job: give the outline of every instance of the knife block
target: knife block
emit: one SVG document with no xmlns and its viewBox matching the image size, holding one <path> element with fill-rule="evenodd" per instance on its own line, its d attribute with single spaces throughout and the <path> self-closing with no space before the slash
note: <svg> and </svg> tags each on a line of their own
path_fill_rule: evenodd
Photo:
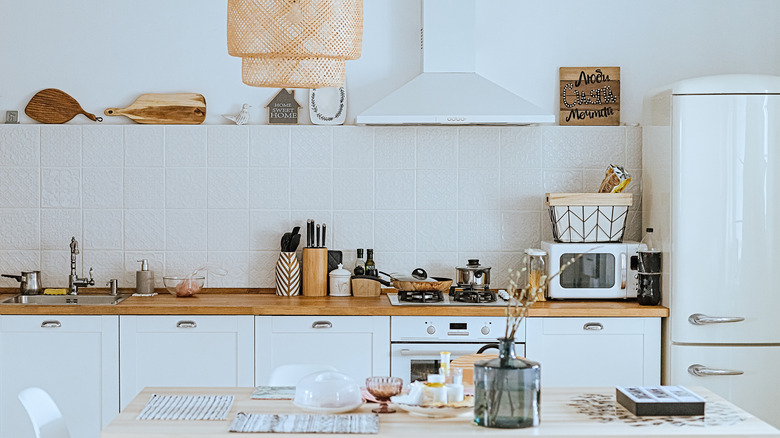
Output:
<svg viewBox="0 0 780 438">
<path fill-rule="evenodd" d="M 327 248 L 303 248 L 302 253 L 302 296 L 327 296 L 328 270 L 328 252 Z"/>
</svg>

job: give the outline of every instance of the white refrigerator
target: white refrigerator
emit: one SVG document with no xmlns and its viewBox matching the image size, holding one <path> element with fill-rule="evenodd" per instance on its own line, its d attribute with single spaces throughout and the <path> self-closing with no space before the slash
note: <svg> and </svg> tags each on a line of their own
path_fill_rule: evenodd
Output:
<svg viewBox="0 0 780 438">
<path fill-rule="evenodd" d="M 664 264 L 663 304 L 670 308 L 670 318 L 664 323 L 663 380 L 665 384 L 706 387 L 776 427 L 780 427 L 780 287 L 780 268 L 780 76 L 726 75 L 686 80 L 652 93 L 645 100 L 643 119 L 643 227 L 652 227 L 662 237 Z"/>
</svg>

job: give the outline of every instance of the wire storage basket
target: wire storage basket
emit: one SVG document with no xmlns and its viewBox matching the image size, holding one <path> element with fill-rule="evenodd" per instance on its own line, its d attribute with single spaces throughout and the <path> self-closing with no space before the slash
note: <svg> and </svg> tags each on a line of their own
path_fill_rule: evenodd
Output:
<svg viewBox="0 0 780 438">
<path fill-rule="evenodd" d="M 361 54 L 363 21 L 363 0 L 228 0 L 227 21 L 227 42 L 229 55 L 242 58 L 242 81 L 247 85 L 265 87 L 304 88 L 336 87 L 344 85 L 345 71 L 345 61 L 359 58 Z"/>
<path fill-rule="evenodd" d="M 591 242 L 595 243 L 622 242 L 628 215 L 628 210 L 632 203 L 632 193 L 546 193 L 546 201 L 549 211 L 554 239 L 558 242 L 570 243 Z"/>
</svg>

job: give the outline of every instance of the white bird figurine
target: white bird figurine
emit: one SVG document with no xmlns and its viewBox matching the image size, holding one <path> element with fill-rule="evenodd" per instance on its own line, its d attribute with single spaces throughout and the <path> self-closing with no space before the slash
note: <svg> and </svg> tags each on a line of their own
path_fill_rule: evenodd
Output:
<svg viewBox="0 0 780 438">
<path fill-rule="evenodd" d="M 252 106 L 248 104 L 243 104 L 241 110 L 238 114 L 234 115 L 223 115 L 223 117 L 234 122 L 237 125 L 243 125 L 247 123 L 249 119 L 250 113 L 249 115 L 249 110 Z"/>
</svg>

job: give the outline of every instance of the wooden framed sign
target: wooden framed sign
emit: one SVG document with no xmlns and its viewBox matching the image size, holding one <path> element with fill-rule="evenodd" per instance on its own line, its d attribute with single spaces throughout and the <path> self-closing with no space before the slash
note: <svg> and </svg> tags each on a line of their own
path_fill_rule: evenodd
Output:
<svg viewBox="0 0 780 438">
<path fill-rule="evenodd" d="M 559 125 L 577 125 L 581 126 L 600 125 L 620 125 L 620 67 L 561 67 L 559 71 L 560 87 L 560 102 Z"/>
<path fill-rule="evenodd" d="M 268 120 L 269 124 L 298 124 L 298 114 L 301 106 L 295 99 L 295 91 L 289 91 L 286 89 L 281 89 L 277 94 L 266 106 L 268 109 Z"/>
</svg>

